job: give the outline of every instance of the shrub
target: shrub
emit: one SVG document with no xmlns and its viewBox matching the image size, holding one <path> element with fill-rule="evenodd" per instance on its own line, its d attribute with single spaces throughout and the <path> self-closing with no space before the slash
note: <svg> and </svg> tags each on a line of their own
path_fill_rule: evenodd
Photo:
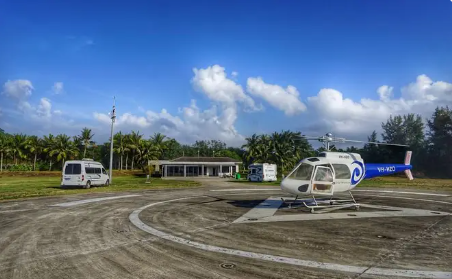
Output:
<svg viewBox="0 0 452 279">
<path fill-rule="evenodd" d="M 16 165 L 10 165 L 8 169 L 10 171 L 32 171 L 33 169 L 33 165 L 27 164 L 20 164 Z"/>
</svg>

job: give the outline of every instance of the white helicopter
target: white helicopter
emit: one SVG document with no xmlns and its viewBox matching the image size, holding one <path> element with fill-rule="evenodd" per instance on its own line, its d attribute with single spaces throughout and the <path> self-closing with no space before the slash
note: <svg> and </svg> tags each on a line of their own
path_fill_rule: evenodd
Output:
<svg viewBox="0 0 452 279">
<path fill-rule="evenodd" d="M 359 211 L 359 205 L 354 198 L 351 192 L 362 180 L 396 173 L 403 171 L 409 180 L 413 179 L 411 171 L 412 166 L 410 164 L 412 151 L 406 151 L 405 159 L 403 164 L 374 164 L 364 163 L 364 161 L 358 153 L 341 152 L 330 152 L 330 142 L 341 142 L 339 143 L 351 142 L 383 145 L 406 146 L 408 145 L 349 140 L 333 137 L 332 133 L 328 133 L 324 136 L 320 137 L 303 137 L 309 140 L 315 139 L 323 142 L 326 146 L 326 151 L 321 153 L 318 157 L 311 157 L 302 159 L 288 175 L 281 182 L 280 187 L 285 192 L 295 196 L 294 203 L 299 196 L 311 196 L 314 204 L 309 205 L 303 200 L 304 206 L 310 209 L 312 214 L 316 208 L 335 207 L 342 207 L 340 208 L 353 207 Z M 349 192 L 352 200 L 333 200 L 333 194 L 343 192 Z M 315 196 L 327 197 L 326 205 L 320 205 Z M 344 203 L 352 201 L 352 203 Z"/>
</svg>

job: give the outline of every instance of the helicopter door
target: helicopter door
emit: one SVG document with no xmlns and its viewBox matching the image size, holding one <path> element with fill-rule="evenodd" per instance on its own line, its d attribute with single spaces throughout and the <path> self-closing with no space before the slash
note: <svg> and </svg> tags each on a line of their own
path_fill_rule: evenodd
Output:
<svg viewBox="0 0 452 279">
<path fill-rule="evenodd" d="M 334 178 L 333 172 L 330 168 L 322 166 L 317 166 L 314 173 L 313 178 L 311 181 L 311 184 L 312 194 L 324 194 L 329 195 L 333 194 Z"/>
</svg>

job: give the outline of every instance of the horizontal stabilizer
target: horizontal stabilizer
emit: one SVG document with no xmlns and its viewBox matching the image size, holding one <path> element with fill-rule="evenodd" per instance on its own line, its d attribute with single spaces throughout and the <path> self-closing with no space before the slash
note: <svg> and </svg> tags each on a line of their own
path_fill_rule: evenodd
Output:
<svg viewBox="0 0 452 279">
<path fill-rule="evenodd" d="M 415 178 L 413 178 L 411 170 L 407 169 L 408 170 L 404 170 L 405 175 L 406 175 L 409 180 L 413 180 Z"/>
</svg>

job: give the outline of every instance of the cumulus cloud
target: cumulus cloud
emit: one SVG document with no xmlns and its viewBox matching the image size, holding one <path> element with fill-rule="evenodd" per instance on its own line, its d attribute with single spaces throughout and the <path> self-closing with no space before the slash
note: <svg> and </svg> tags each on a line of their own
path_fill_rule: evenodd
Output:
<svg viewBox="0 0 452 279">
<path fill-rule="evenodd" d="M 19 101 L 27 99 L 32 94 L 33 88 L 34 90 L 32 83 L 30 82 L 32 81 L 19 79 L 20 80 L 12 80 L 14 81 L 9 80 L 3 85 L 3 89 L 2 94 L 6 95 L 6 96 L 16 100 Z"/>
<path fill-rule="evenodd" d="M 377 89 L 378 99 L 362 99 L 357 101 L 344 97 L 342 93 L 336 90 L 329 88 L 321 89 L 317 95 L 308 98 L 309 105 L 313 110 L 313 121 L 310 128 L 314 127 L 347 135 L 368 134 L 374 130 L 381 131 L 381 123 L 386 121 L 390 115 L 394 115 L 412 113 L 420 114 L 424 117 L 430 117 L 436 106 L 446 105 L 452 103 L 452 84 L 441 81 L 433 82 L 430 78 L 425 75 L 419 75 L 415 82 L 409 84 L 401 89 L 402 97 L 398 98 L 393 98 L 393 87 L 386 85 L 382 86 Z"/>
<path fill-rule="evenodd" d="M 52 88 L 53 93 L 58 95 L 59 94 L 63 93 L 63 82 L 55 82 Z"/>
<path fill-rule="evenodd" d="M 71 119 L 62 118 L 62 113 L 58 110 L 53 111 L 52 103 L 50 99 L 42 97 L 37 103 L 33 103 L 30 98 L 34 89 L 31 81 L 23 79 L 17 79 L 19 80 L 8 81 L 3 85 L 3 89 L 1 94 L 7 97 L 5 100 L 11 102 L 6 102 L 5 105 L 8 113 L 5 116 L 7 120 L 12 115 L 16 120 L 20 116 L 23 120 L 23 122 L 12 125 L 12 129 L 17 128 L 14 126 L 20 126 L 20 132 L 43 134 L 41 133 L 45 130 L 49 131 L 52 129 L 58 133 L 65 129 L 68 130 L 75 127 L 74 123 L 69 120 Z"/>
<path fill-rule="evenodd" d="M 228 78 L 225 72 L 225 68 L 218 65 L 214 65 L 203 69 L 193 68 L 194 75 L 195 74 L 191 81 L 195 90 L 202 93 L 211 100 L 220 103 L 225 106 L 229 107 L 234 106 L 238 103 L 244 104 L 246 108 L 254 110 L 259 110 L 260 108 L 256 106 L 254 101 L 250 96 L 246 95 L 241 85 Z"/>
<path fill-rule="evenodd" d="M 247 79 L 247 91 L 251 94 L 258 97 L 262 98 L 274 107 L 282 111 L 289 116 L 298 114 L 306 110 L 306 106 L 299 99 L 299 92 L 294 86 L 290 85 L 285 89 L 281 86 L 272 84 L 268 84 L 263 81 L 261 77 L 254 78 L 252 77 Z"/>
<path fill-rule="evenodd" d="M 158 131 L 189 145 L 197 140 L 219 139 L 230 145 L 239 146 L 243 143 L 245 137 L 257 131 L 252 127 L 239 133 L 236 129 L 239 111 L 256 112 L 264 108 L 256 102 L 266 102 L 288 116 L 303 114 L 289 129 L 300 130 L 307 134 L 316 135 L 332 132 L 339 136 L 366 140 L 365 136 L 370 134 L 374 129 L 381 133 L 381 123 L 386 121 L 390 115 L 412 113 L 417 113 L 429 118 L 437 105 L 452 105 L 452 84 L 444 81 L 434 81 L 426 75 L 420 75 L 411 83 L 397 89 L 389 85 L 385 85 L 375 88 L 374 97 L 358 99 L 347 96 L 347 92 L 341 92 L 333 88 L 321 88 L 316 95 L 306 95 L 304 104 L 297 89 L 293 85 L 284 86 L 266 83 L 261 77 L 248 77 L 246 84 L 246 90 L 237 82 L 231 79 L 235 74 L 228 78 L 224 68 L 216 64 L 207 68 L 193 69 L 194 75 L 190 82 L 195 90 L 212 102 L 206 107 L 200 108 L 195 100 L 174 112 L 170 110 L 148 110 L 143 105 L 134 111 L 121 112 L 116 119 L 115 131 L 122 130 L 126 132 L 138 130 L 148 136 Z M 8 120 L 8 116 L 14 114 L 14 118 L 23 115 L 25 121 L 20 128 L 28 125 L 34 129 L 39 126 L 39 130 L 52 129 L 57 132 L 74 128 L 78 133 L 80 126 L 90 125 L 92 123 L 71 119 L 75 114 L 65 110 L 64 114 L 47 98 L 39 98 L 37 102 L 30 98 L 34 89 L 31 81 L 20 79 L 6 82 L 3 86 L 1 96 L 10 103 L 1 104 L 4 110 L 2 119 Z M 97 135 L 105 131 L 105 137 L 108 137 L 111 120 L 108 114 L 94 112 L 93 117 L 99 123 Z M 269 126 L 268 132 L 281 129 Z M 63 89 L 63 83 L 58 86 L 56 82 L 53 87 Z M 394 97 L 396 90 L 400 91 L 398 97 Z"/>
<path fill-rule="evenodd" d="M 377 92 L 380 98 L 380 100 L 385 101 L 387 101 L 391 99 L 392 97 L 393 87 L 390 87 L 386 85 L 383 85 L 377 89 Z"/>
<path fill-rule="evenodd" d="M 17 80 L 8 80 L 3 86 L 3 90 L 1 94 L 4 95 L 15 103 L 18 110 L 25 113 L 33 108 L 28 101 L 28 99 L 32 94 L 34 88 L 31 81 L 23 79 L 19 79 Z"/>
<path fill-rule="evenodd" d="M 177 139 L 185 143 L 192 143 L 197 140 L 219 139 L 231 145 L 237 146 L 243 143 L 244 137 L 237 132 L 234 126 L 237 117 L 235 109 L 231 107 L 219 110 L 218 106 L 214 105 L 210 108 L 202 111 L 197 105 L 195 100 L 191 100 L 191 104 L 179 110 L 178 115 L 173 115 L 163 108 L 160 112 L 146 111 L 145 115 L 140 116 L 129 113 L 125 113 L 117 117 L 116 125 L 119 130 L 145 129 L 147 134 L 151 134 L 155 132 L 160 132 L 166 135 Z M 107 114 L 99 113 L 94 113 L 94 116 L 97 120 L 105 125 L 110 125 L 111 121 Z"/>
<path fill-rule="evenodd" d="M 41 98 L 40 102 L 36 111 L 36 115 L 40 117 L 49 118 L 52 116 L 51 110 L 52 106 L 50 100 L 46 98 Z"/>
<path fill-rule="evenodd" d="M 452 101 L 452 84 L 443 81 L 439 81 L 433 82 L 428 76 L 424 75 L 419 75 L 416 80 L 416 82 L 410 84 L 402 88 L 402 97 L 409 100 L 428 101 L 442 101 L 440 100 L 448 101 Z"/>
</svg>

